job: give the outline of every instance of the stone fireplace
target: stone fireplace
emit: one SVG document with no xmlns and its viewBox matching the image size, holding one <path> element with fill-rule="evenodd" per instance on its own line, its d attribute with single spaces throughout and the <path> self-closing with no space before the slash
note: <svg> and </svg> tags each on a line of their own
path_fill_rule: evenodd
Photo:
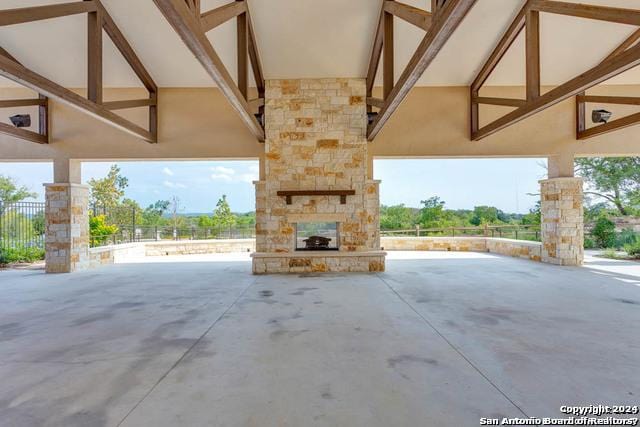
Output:
<svg viewBox="0 0 640 427">
<path fill-rule="evenodd" d="M 385 253 L 380 250 L 379 221 L 379 182 L 369 178 L 366 132 L 367 121 L 365 100 L 366 88 L 364 79 L 316 79 L 310 80 L 271 80 L 266 82 L 265 114 L 266 128 L 264 179 L 256 182 L 256 251 L 253 255 L 253 270 L 255 274 L 345 271 L 384 271 Z M 300 247 L 300 237 L 313 238 L 311 247 Z M 323 237 L 329 239 L 328 247 L 319 247 Z M 327 224 L 333 224 L 335 232 L 327 229 Z M 314 226 L 319 232 L 313 234 Z"/>
</svg>

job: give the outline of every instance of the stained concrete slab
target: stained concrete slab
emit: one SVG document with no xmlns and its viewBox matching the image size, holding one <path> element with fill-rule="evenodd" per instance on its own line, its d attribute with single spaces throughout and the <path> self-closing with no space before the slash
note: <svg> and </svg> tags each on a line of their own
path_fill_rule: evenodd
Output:
<svg viewBox="0 0 640 427">
<path fill-rule="evenodd" d="M 607 260 L 589 258 L 587 268 L 563 268 L 485 254 L 391 253 L 387 273 L 252 277 L 246 255 L 167 257 L 154 264 L 123 264 L 71 275 L 45 275 L 40 271 L 0 272 L 0 424 L 4 426 L 176 426 L 354 426 L 477 425 L 480 417 L 523 416 L 556 416 L 560 404 L 637 403 L 640 392 L 640 333 L 640 264 L 607 264 Z"/>
</svg>

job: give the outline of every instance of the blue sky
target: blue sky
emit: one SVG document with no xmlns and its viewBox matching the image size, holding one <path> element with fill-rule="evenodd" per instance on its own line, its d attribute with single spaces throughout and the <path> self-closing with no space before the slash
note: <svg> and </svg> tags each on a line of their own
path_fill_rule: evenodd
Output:
<svg viewBox="0 0 640 427">
<path fill-rule="evenodd" d="M 437 195 L 452 209 L 472 208 L 477 205 L 493 205 L 505 211 L 525 213 L 536 203 L 537 197 L 526 194 L 539 192 L 538 180 L 545 177 L 544 159 L 477 159 L 425 160 L 376 160 L 374 165 L 375 177 L 381 180 L 381 202 L 388 205 L 403 203 L 408 206 L 419 207 L 420 201 Z M 253 211 L 255 205 L 252 181 L 258 178 L 258 161 L 224 161 L 220 162 L 119 162 L 122 172 L 129 180 L 126 196 L 137 201 L 144 207 L 158 200 L 178 196 L 183 212 L 209 212 L 213 210 L 218 199 L 225 193 L 233 210 L 237 212 Z M 42 183 L 51 182 L 53 174 L 51 163 L 0 163 L 0 174 L 9 175 L 39 194 L 39 200 L 44 199 Z M 105 176 L 112 163 L 88 163 L 83 163 L 83 181 Z"/>
</svg>

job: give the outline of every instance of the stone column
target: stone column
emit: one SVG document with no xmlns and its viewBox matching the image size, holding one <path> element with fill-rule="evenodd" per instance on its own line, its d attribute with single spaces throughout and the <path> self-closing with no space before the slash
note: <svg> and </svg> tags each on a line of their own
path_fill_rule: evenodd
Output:
<svg viewBox="0 0 640 427">
<path fill-rule="evenodd" d="M 89 218 L 88 209 L 89 187 L 80 184 L 80 162 L 66 159 L 54 161 L 54 177 L 56 182 L 52 184 L 45 184 L 45 197 L 46 201 L 45 212 L 45 249 L 46 269 L 47 273 L 67 273 L 81 270 L 89 267 Z"/>
<path fill-rule="evenodd" d="M 573 177 L 573 167 L 569 168 L 569 161 L 563 157 L 549 158 L 549 179 L 540 181 L 541 189 L 542 243 L 542 261 L 553 264 L 567 266 L 575 266 L 582 265 L 584 256 L 583 179 Z M 569 176 L 556 176 L 558 175 L 571 175 Z M 570 162 L 573 164 L 573 157 Z"/>
</svg>

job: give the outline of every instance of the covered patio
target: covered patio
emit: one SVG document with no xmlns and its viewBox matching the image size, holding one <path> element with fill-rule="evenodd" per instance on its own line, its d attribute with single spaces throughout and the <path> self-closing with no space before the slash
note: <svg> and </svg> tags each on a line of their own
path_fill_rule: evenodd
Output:
<svg viewBox="0 0 640 427">
<path fill-rule="evenodd" d="M 478 425 L 481 417 L 561 416 L 559 405 L 581 402 L 637 403 L 640 387 L 635 374 L 640 356 L 640 342 L 633 326 L 640 323 L 640 264 L 587 257 L 585 268 L 561 267 L 487 254 L 394 252 L 389 256 L 387 273 L 355 274 L 252 276 L 248 255 L 201 255 L 157 258 L 157 264 L 119 264 L 68 276 L 46 275 L 42 270 L 3 273 L 0 288 L 0 376 L 0 417 L 4 425 L 241 426 L 303 426 Z"/>
</svg>

